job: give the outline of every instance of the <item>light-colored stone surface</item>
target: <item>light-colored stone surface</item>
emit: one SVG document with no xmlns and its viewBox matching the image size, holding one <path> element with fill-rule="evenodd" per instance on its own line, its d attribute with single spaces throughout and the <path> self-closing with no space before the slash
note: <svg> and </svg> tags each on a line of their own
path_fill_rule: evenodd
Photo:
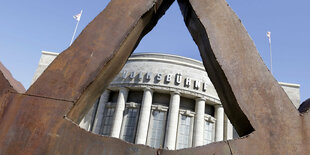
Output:
<svg viewBox="0 0 310 155">
<path fill-rule="evenodd" d="M 120 88 L 118 97 L 116 106 L 115 111 L 113 118 L 113 123 L 111 133 L 111 137 L 119 138 L 122 124 L 123 118 L 123 113 L 125 109 L 125 104 L 127 100 L 128 94 L 128 89 L 126 88 Z"/>
<path fill-rule="evenodd" d="M 233 127 L 231 123 L 227 117 L 228 116 L 224 115 L 224 140 L 228 140 L 233 139 Z"/>
<path fill-rule="evenodd" d="M 58 53 L 43 51 L 42 50 L 42 54 L 37 68 L 32 81 L 33 84 L 44 71 L 49 65 L 50 64 L 51 64 L 53 60 L 57 57 Z"/>
<path fill-rule="evenodd" d="M 165 142 L 165 148 L 169 149 L 170 150 L 174 150 L 175 148 L 176 142 L 177 128 L 178 124 L 178 120 L 180 101 L 180 93 L 178 92 L 171 92 L 171 97 L 169 107 L 169 111 L 168 115 L 167 126 Z"/>
<path fill-rule="evenodd" d="M 292 102 L 295 106 L 297 109 L 300 105 L 300 85 L 298 84 L 293 84 L 289 83 L 279 82 L 279 83 L 282 87 Z"/>
<path fill-rule="evenodd" d="M 222 106 L 220 105 L 216 105 L 215 108 L 215 114 L 216 122 L 215 141 L 221 141 L 223 140 L 224 132 L 224 110 Z"/>
<path fill-rule="evenodd" d="M 90 131 L 92 123 L 94 111 L 95 103 L 88 112 L 83 118 L 81 122 L 79 124 L 80 127 L 88 131 Z"/>
<path fill-rule="evenodd" d="M 104 110 L 105 105 L 108 101 L 110 93 L 110 90 L 105 90 L 103 94 L 102 94 L 100 98 L 99 103 L 96 114 L 94 122 L 93 131 L 94 133 L 99 134 L 100 129 L 101 127 Z"/>
<path fill-rule="evenodd" d="M 205 97 L 209 100 L 215 104 L 221 103 L 217 95 L 216 91 L 211 82 L 201 62 L 191 59 L 172 55 L 164 54 L 146 53 L 148 54 L 135 54 L 130 57 L 127 62 L 125 66 L 117 77 L 113 81 L 110 86 L 113 87 L 118 87 L 121 85 L 130 85 L 134 87 L 144 86 L 148 86 L 155 89 L 167 90 L 167 92 L 176 90 L 183 94 L 188 94 L 192 96 L 198 96 Z"/>
<path fill-rule="evenodd" d="M 197 100 L 196 98 L 196 102 L 195 111 L 196 112 L 195 119 L 194 127 L 193 140 L 193 146 L 199 146 L 203 145 L 204 126 L 205 106 L 206 99 L 202 98 L 198 98 Z"/>
<path fill-rule="evenodd" d="M 147 135 L 150 115 L 151 111 L 152 101 L 153 91 L 149 88 L 145 88 L 144 91 L 142 102 L 139 119 L 136 135 L 136 144 L 146 144 Z"/>
<path fill-rule="evenodd" d="M 206 103 L 215 107 L 215 116 L 210 116 L 210 120 L 215 120 L 215 125 L 213 131 L 214 140 L 219 141 L 233 138 L 232 137 L 233 128 L 229 120 L 224 116 L 224 112 L 219 98 L 214 87 L 205 71 L 203 64 L 199 61 L 184 57 L 166 54 L 152 53 L 138 53 L 131 56 L 124 67 L 111 83 L 108 89 L 112 91 L 119 91 L 120 88 L 129 88 L 135 91 L 144 91 L 136 135 L 136 144 L 146 144 L 148 126 L 153 96 L 149 90 L 156 92 L 168 94 L 172 91 L 169 109 L 167 115 L 167 123 L 164 147 L 170 149 L 175 149 L 179 113 L 180 99 L 181 96 L 186 98 L 193 99 L 202 98 L 206 99 Z M 119 137 L 122 126 L 123 114 L 128 94 L 128 89 L 121 89 L 119 94 L 111 132 L 112 137 Z M 202 110 L 202 106 L 196 99 L 196 105 L 193 135 L 193 146 L 200 146 L 203 142 L 203 120 L 201 126 L 201 116 L 204 118 Z M 56 57 L 58 53 L 42 51 L 42 55 L 33 80 L 34 82 Z M 300 94 L 299 96 L 300 84 L 279 83 L 288 95 L 294 105 L 298 108 L 300 103 Z M 103 94 L 98 106 L 93 128 L 93 133 L 99 133 L 102 121 L 104 107 L 104 103 L 109 99 Z M 84 118 L 79 125 L 89 131 L 92 120 L 89 116 L 92 116 L 91 110 Z"/>
<path fill-rule="evenodd" d="M 208 75 L 205 70 L 202 62 L 192 59 L 174 55 L 167 54 L 153 53 L 138 53 L 132 55 L 128 60 L 126 64 L 122 70 L 115 78 L 110 85 L 110 87 L 118 87 L 126 85 L 130 85 L 132 87 L 145 87 L 147 86 L 154 89 L 166 90 L 167 92 L 174 91 L 178 91 L 183 94 L 187 94 L 193 96 L 206 97 L 210 104 L 211 103 L 217 104 L 221 102 L 220 101 L 213 85 L 208 77 Z M 34 76 L 33 81 L 37 79 L 47 67 L 56 57 L 58 53 L 42 51 L 42 55 L 37 69 Z M 296 107 L 299 107 L 300 101 L 300 94 L 299 96 L 300 85 L 296 84 L 286 83 L 281 82 L 279 83 L 286 92 Z M 176 81 L 177 73 L 179 73 L 183 76 L 180 85 L 175 82 Z M 186 87 L 184 83 L 186 78 L 190 78 L 190 86 Z M 195 88 L 195 81 L 200 81 L 199 89 Z M 161 80 L 156 80 L 156 75 L 161 73 Z M 171 75 L 171 80 L 169 83 L 166 79 L 168 75 Z M 151 73 L 150 76 L 150 80 L 146 79 L 147 73 Z M 206 85 L 206 91 L 203 90 L 204 82 Z M 126 71 L 125 78 L 122 77 Z M 134 78 L 129 78 L 132 74 Z"/>
</svg>

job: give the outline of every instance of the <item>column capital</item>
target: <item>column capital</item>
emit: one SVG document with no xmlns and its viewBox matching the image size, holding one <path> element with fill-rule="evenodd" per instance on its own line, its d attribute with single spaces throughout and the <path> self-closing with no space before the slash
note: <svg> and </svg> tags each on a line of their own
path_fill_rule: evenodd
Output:
<svg viewBox="0 0 310 155">
<path fill-rule="evenodd" d="M 217 104 L 213 106 L 216 108 L 223 108 L 222 104 Z"/>
<path fill-rule="evenodd" d="M 110 96 L 111 90 L 109 89 L 105 89 L 102 93 L 100 97 L 100 100 L 102 100 L 102 98 L 108 98 L 109 94 Z M 107 102 L 106 100 L 105 102 Z"/>
<path fill-rule="evenodd" d="M 206 101 L 206 98 L 204 97 L 198 97 L 200 98 L 196 98 L 195 101 L 198 102 L 202 101 Z"/>
<path fill-rule="evenodd" d="M 129 90 L 129 89 L 125 87 L 121 87 L 120 89 L 119 87 L 119 91 L 124 92 L 128 92 Z"/>
<path fill-rule="evenodd" d="M 178 91 L 171 91 L 170 94 L 173 95 L 175 94 L 180 95 L 180 92 Z"/>
<path fill-rule="evenodd" d="M 146 87 L 142 90 L 147 91 L 151 91 L 152 94 L 154 91 L 154 90 L 149 87 Z"/>
</svg>

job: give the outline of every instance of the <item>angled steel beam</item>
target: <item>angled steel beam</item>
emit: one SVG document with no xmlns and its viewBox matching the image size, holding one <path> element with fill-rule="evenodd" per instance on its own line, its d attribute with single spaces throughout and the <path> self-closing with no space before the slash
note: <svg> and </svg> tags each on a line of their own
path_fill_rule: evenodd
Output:
<svg viewBox="0 0 310 155">
<path fill-rule="evenodd" d="M 301 124 L 299 124 L 301 118 L 298 112 L 284 91 L 274 78 L 260 57 L 252 40 L 246 31 L 240 20 L 229 6 L 225 0 L 178 0 L 186 24 L 191 34 L 199 48 L 204 64 L 209 76 L 217 91 L 225 110 L 225 112 L 241 137 L 248 135 L 250 136 L 239 140 L 229 141 L 230 146 L 233 154 L 303 154 L 305 150 L 301 149 L 297 149 L 302 140 L 300 130 Z"/>
<path fill-rule="evenodd" d="M 42 96 L 50 98 L 75 102 L 76 105 L 68 115 L 73 120 L 78 122 L 81 118 L 89 109 L 91 105 L 89 104 L 94 102 L 122 68 L 130 55 L 144 35 L 151 30 L 158 20 L 165 12 L 174 0 L 141 0 L 127 1 L 113 0 L 108 5 L 82 32 L 81 34 L 68 49 L 61 53 L 38 79 L 29 89 L 26 93 L 37 96 Z"/>
<path fill-rule="evenodd" d="M 59 55 L 35 83 L 29 89 L 25 94 L 9 93 L 1 97 L 1 111 L 3 111 L 0 116 L 0 154 L 150 154 L 155 154 L 157 150 L 146 146 L 130 144 L 117 139 L 96 135 L 79 128 L 75 122 L 78 122 L 82 115 L 87 112 L 94 100 L 98 97 L 108 84 L 121 69 L 130 55 L 137 45 L 143 36 L 149 32 L 172 3 L 174 0 L 133 0 L 129 1 L 117 0 L 112 0 L 104 11 L 97 16 L 83 31 L 73 44 L 73 45 Z M 3 105 L 7 105 L 4 110 Z"/>
</svg>

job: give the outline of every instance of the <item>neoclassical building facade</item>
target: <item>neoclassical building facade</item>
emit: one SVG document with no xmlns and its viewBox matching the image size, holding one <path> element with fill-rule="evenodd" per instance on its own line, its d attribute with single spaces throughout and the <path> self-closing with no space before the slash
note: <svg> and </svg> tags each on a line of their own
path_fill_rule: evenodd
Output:
<svg viewBox="0 0 310 155">
<path fill-rule="evenodd" d="M 154 53 L 140 53 L 131 55 L 124 67 L 121 71 L 110 84 L 80 123 L 80 127 L 97 134 L 119 138 L 130 143 L 143 144 L 157 148 L 164 148 L 172 150 L 204 145 L 213 142 L 231 139 L 236 136 L 232 126 L 225 114 L 219 98 L 214 87 L 209 78 L 201 62 L 196 60 L 174 55 Z M 35 81 L 57 55 L 57 53 L 47 52 L 43 52 L 33 81 Z M 295 84 L 280 83 L 294 104 L 299 106 L 299 85 Z"/>
</svg>

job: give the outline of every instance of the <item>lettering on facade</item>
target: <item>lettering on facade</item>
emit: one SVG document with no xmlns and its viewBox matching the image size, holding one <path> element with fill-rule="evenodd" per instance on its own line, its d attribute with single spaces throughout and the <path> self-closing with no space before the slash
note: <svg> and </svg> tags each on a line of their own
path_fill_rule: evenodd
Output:
<svg viewBox="0 0 310 155">
<path fill-rule="evenodd" d="M 138 75 L 139 82 L 141 79 L 142 81 L 143 76 L 141 71 Z"/>
<path fill-rule="evenodd" d="M 176 81 L 175 79 L 176 84 L 180 84 L 182 80 L 182 76 L 181 73 L 177 73 L 176 76 Z"/>
<path fill-rule="evenodd" d="M 185 80 L 184 86 L 186 87 L 190 87 L 191 83 L 191 79 L 188 77 L 186 77 Z"/>
<path fill-rule="evenodd" d="M 146 72 L 145 78 L 146 76 L 146 80 L 150 80 L 151 78 L 151 74 L 153 73 L 149 72 L 147 74 Z M 125 70 L 125 72 L 126 72 L 126 71 Z"/>
<path fill-rule="evenodd" d="M 159 81 L 161 81 L 162 77 L 162 75 L 163 74 L 159 73 L 156 75 L 156 80 Z"/>
<path fill-rule="evenodd" d="M 203 83 L 203 91 L 206 91 L 207 87 L 207 83 Z"/>
<path fill-rule="evenodd" d="M 131 72 L 129 77 L 132 79 L 134 78 L 135 72 Z"/>
<path fill-rule="evenodd" d="M 187 77 L 183 78 L 182 74 L 180 73 L 176 73 L 173 79 L 173 74 L 167 74 L 165 75 L 161 73 L 152 74 L 151 72 L 144 73 L 142 72 L 137 72 L 139 73 L 133 72 L 123 71 L 121 74 L 122 79 L 126 79 L 128 76 L 130 80 L 131 80 L 135 78 L 135 75 L 139 82 L 140 81 L 147 82 L 151 81 L 152 77 L 157 82 L 163 81 L 164 84 L 168 84 L 170 83 L 175 85 L 179 87 L 182 82 L 184 83 L 183 87 L 187 88 L 191 88 L 196 90 L 200 90 L 200 89 L 205 92 L 207 90 L 208 84 L 199 80 L 191 79 L 193 78 Z M 174 78 L 174 82 L 173 80 Z"/>
<path fill-rule="evenodd" d="M 171 82 L 172 74 L 168 74 L 167 76 L 166 74 L 166 80 L 164 80 L 168 83 L 170 83 Z"/>
<path fill-rule="evenodd" d="M 128 72 L 127 71 L 123 71 L 122 76 L 123 79 L 127 78 L 126 77 Z"/>
<path fill-rule="evenodd" d="M 199 80 L 195 80 L 194 83 L 194 89 L 199 90 L 200 85 L 200 81 Z M 205 85 L 205 84 L 204 83 L 204 85 Z"/>
</svg>

